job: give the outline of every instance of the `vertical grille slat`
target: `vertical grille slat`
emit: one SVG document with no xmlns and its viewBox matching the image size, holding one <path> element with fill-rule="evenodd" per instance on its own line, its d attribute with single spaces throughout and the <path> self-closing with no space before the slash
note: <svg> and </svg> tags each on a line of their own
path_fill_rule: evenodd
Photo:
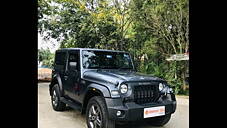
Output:
<svg viewBox="0 0 227 128">
<path fill-rule="evenodd" d="M 155 85 L 138 85 L 140 86 L 135 86 L 134 89 L 134 102 L 138 103 L 136 104 L 141 104 L 153 102 L 157 101 L 159 95 L 157 90 L 157 86 Z"/>
</svg>

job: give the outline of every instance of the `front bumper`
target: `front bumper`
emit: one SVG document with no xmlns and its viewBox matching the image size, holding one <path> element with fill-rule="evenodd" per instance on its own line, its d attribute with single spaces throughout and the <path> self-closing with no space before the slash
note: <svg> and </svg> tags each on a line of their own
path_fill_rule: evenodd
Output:
<svg viewBox="0 0 227 128">
<path fill-rule="evenodd" d="M 144 108 L 156 107 L 161 106 L 165 106 L 165 115 L 167 114 L 171 114 L 175 112 L 176 108 L 176 101 L 170 101 L 168 100 L 155 103 L 149 103 L 141 105 L 137 104 L 133 102 L 123 103 L 121 98 L 115 99 L 109 98 L 105 98 L 109 115 L 109 118 L 113 120 L 120 121 L 132 121 L 143 120 L 144 118 Z M 119 109 L 122 113 L 122 115 L 121 116 L 117 116 L 116 114 Z"/>
</svg>

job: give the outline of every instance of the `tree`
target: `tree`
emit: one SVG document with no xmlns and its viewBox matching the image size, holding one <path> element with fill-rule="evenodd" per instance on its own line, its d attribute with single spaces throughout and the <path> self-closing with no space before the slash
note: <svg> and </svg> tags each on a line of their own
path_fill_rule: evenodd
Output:
<svg viewBox="0 0 227 128">
<path fill-rule="evenodd" d="M 45 6 L 45 8 L 39 8 L 39 14 L 42 14 L 42 16 L 39 20 L 39 29 L 41 33 L 45 31 L 47 32 L 46 38 L 54 38 L 61 42 L 61 47 L 81 47 L 112 48 L 119 49 L 119 40 L 126 41 L 128 39 L 124 39 L 118 31 L 118 25 L 113 16 L 114 14 L 113 7 L 108 5 L 105 1 L 96 1 L 96 5 L 94 8 L 94 1 L 76 0 L 55 0 L 51 1 L 47 0 L 47 1 L 41 0 L 39 3 L 39 6 Z"/>
<path fill-rule="evenodd" d="M 178 91 L 182 85 L 185 78 L 183 74 L 185 73 L 185 67 L 186 67 L 184 62 L 178 62 L 170 63 L 164 60 L 168 57 L 173 54 L 180 54 L 188 52 L 189 40 L 188 33 L 189 35 L 189 25 L 188 4 L 188 0 L 177 0 L 179 1 L 171 0 L 144 0 L 143 2 L 135 0 L 132 0 L 131 7 L 131 16 L 134 20 L 133 22 L 133 26 L 135 42 L 135 48 L 140 50 L 135 50 L 137 54 L 137 60 L 146 53 L 147 59 L 145 63 L 140 63 L 141 71 L 148 73 L 159 74 L 159 76 L 163 77 L 168 80 L 174 85 L 178 85 L 177 86 Z M 169 74 L 165 76 L 161 74 Z M 165 70 L 160 70 L 160 68 L 163 69 Z"/>
<path fill-rule="evenodd" d="M 140 72 L 157 75 L 166 79 L 173 85 L 176 85 L 176 90 L 180 90 L 184 80 L 184 73 L 186 66 L 184 62 L 175 62 L 171 63 L 164 60 L 172 54 L 180 54 L 188 52 L 189 40 L 189 13 L 188 15 L 189 5 L 188 0 L 145 0 L 141 1 L 137 0 L 38 0 L 38 13 L 39 21 L 38 28 L 40 33 L 48 33 L 44 35 L 46 39 L 53 38 L 58 40 L 61 44 L 60 48 L 77 47 L 96 48 L 120 50 L 129 51 L 132 55 Z"/>
<path fill-rule="evenodd" d="M 44 49 L 38 49 L 38 61 L 43 62 L 43 65 L 45 65 L 49 67 L 53 67 L 54 58 L 54 54 L 49 51 L 51 50 L 47 49 L 46 50 Z"/>
<path fill-rule="evenodd" d="M 164 56 L 168 56 L 171 54 L 185 53 L 188 52 L 189 40 L 188 36 L 189 32 L 189 26 L 188 28 L 189 23 L 188 10 L 188 0 L 181 0 L 177 1 L 171 0 L 165 1 L 167 0 L 145 0 L 144 3 L 134 0 L 133 0 L 132 9 L 131 16 L 132 14 L 133 19 L 135 19 L 135 31 L 139 33 L 144 32 L 145 34 L 144 38 L 145 40 L 149 40 L 153 38 L 154 38 L 158 39 L 154 42 L 158 51 Z M 143 42 L 145 42 L 144 39 Z"/>
</svg>

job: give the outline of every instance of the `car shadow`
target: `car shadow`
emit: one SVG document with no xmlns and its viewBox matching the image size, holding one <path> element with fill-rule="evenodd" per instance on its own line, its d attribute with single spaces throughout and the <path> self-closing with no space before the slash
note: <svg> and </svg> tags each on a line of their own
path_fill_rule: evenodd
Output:
<svg viewBox="0 0 227 128">
<path fill-rule="evenodd" d="M 68 106 L 66 106 L 65 111 L 78 111 L 76 110 L 75 110 L 72 108 Z"/>
<path fill-rule="evenodd" d="M 116 128 L 166 128 L 164 126 L 162 127 L 158 127 L 152 126 L 145 121 L 132 121 L 134 122 L 129 122 L 125 123 L 119 122 L 116 124 Z M 77 110 L 76 110 L 68 106 L 66 106 L 65 111 L 70 111 L 68 112 L 73 111 L 74 112 L 75 111 L 79 111 Z M 84 119 L 86 119 L 86 115 L 84 114 L 80 116 Z"/>
<path fill-rule="evenodd" d="M 158 127 L 152 126 L 145 121 L 132 121 L 134 122 L 120 123 L 116 124 L 116 128 L 165 128 L 163 127 Z"/>
</svg>

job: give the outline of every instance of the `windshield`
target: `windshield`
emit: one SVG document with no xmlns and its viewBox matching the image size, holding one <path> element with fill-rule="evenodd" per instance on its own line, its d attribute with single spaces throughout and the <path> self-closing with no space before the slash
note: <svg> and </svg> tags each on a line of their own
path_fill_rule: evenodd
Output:
<svg viewBox="0 0 227 128">
<path fill-rule="evenodd" d="M 87 50 L 83 50 L 82 55 L 83 59 L 82 64 L 83 62 L 83 68 L 90 69 L 125 69 L 133 69 L 132 62 L 129 54 L 127 53 L 121 52 L 117 52 L 101 51 Z"/>
</svg>

